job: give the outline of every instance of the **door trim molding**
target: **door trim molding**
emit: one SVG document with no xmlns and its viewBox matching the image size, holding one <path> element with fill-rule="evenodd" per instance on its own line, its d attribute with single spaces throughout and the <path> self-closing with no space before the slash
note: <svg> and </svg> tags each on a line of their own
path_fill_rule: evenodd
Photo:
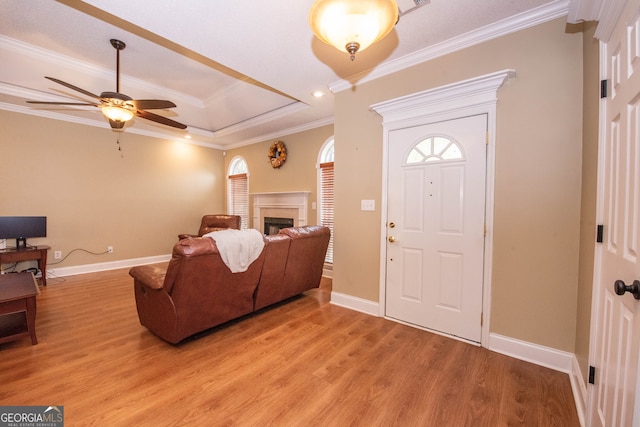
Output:
<svg viewBox="0 0 640 427">
<path fill-rule="evenodd" d="M 495 157 L 495 148 L 497 91 L 507 80 L 515 78 L 515 70 L 508 69 L 500 71 L 371 105 L 369 109 L 382 116 L 383 138 L 382 185 L 381 205 L 382 217 L 380 233 L 379 310 L 378 315 L 385 318 L 386 294 L 386 231 L 388 200 L 388 173 L 389 133 L 393 130 L 474 115 L 487 114 L 488 138 L 486 173 L 485 216 L 486 226 L 483 286 L 483 310 L 484 316 L 481 337 L 481 345 L 487 349 L 489 345 L 490 314 L 493 243 Z"/>
</svg>

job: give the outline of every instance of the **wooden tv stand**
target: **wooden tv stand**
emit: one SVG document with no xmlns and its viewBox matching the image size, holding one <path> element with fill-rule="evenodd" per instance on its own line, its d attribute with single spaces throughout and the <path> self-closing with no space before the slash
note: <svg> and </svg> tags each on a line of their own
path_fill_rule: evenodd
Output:
<svg viewBox="0 0 640 427">
<path fill-rule="evenodd" d="M 46 286 L 46 275 L 47 253 L 51 246 L 42 245 L 37 246 L 32 246 L 25 248 L 12 248 L 0 249 L 0 264 L 36 260 L 38 261 L 38 267 L 42 273 L 41 282 L 43 286 Z"/>
</svg>

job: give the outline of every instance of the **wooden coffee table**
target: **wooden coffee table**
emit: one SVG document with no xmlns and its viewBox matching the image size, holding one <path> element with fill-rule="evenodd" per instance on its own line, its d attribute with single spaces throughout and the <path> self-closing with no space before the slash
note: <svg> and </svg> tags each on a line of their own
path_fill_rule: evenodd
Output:
<svg viewBox="0 0 640 427">
<path fill-rule="evenodd" d="M 38 344 L 35 331 L 36 305 L 36 297 L 40 292 L 33 274 L 28 272 L 0 275 L 0 343 L 2 343 L 21 338 L 25 336 L 30 336 L 32 345 Z"/>
</svg>

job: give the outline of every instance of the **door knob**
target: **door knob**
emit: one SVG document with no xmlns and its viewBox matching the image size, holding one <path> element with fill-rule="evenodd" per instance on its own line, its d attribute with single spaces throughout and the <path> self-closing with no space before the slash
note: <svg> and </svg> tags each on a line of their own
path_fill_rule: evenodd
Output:
<svg viewBox="0 0 640 427">
<path fill-rule="evenodd" d="M 388 241 L 392 243 L 396 241 L 395 237 L 393 236 L 389 236 L 388 239 Z"/>
<path fill-rule="evenodd" d="M 614 284 L 614 290 L 617 295 L 624 295 L 626 291 L 632 293 L 635 299 L 640 299 L 640 281 L 635 279 L 632 285 L 628 286 L 621 280 L 616 280 Z"/>
</svg>

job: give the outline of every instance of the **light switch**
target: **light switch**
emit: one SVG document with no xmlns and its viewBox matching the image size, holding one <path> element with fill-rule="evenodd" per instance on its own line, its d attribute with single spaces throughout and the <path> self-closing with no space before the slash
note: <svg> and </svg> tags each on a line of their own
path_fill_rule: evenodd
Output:
<svg viewBox="0 0 640 427">
<path fill-rule="evenodd" d="M 364 211 L 375 211 L 375 200 L 361 200 L 361 210 Z"/>
</svg>

